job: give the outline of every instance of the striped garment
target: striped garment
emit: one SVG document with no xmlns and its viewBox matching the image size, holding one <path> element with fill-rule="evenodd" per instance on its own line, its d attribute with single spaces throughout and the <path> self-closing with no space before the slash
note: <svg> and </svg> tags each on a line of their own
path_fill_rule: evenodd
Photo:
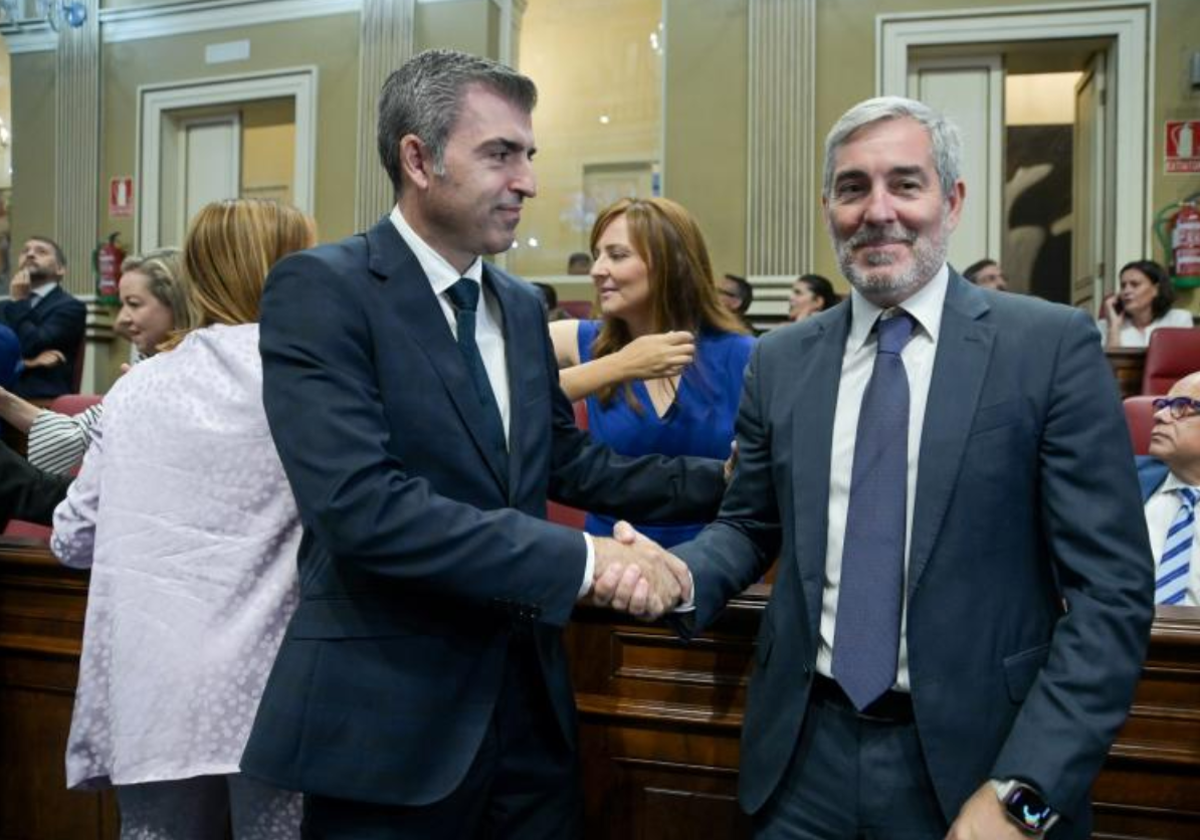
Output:
<svg viewBox="0 0 1200 840">
<path fill-rule="evenodd" d="M 91 441 L 91 430 L 99 421 L 103 413 L 103 404 L 96 404 L 77 415 L 69 416 L 46 410 L 41 411 L 34 420 L 28 435 L 27 458 L 32 465 L 44 471 L 55 474 L 64 474 L 78 468 Z"/>
</svg>

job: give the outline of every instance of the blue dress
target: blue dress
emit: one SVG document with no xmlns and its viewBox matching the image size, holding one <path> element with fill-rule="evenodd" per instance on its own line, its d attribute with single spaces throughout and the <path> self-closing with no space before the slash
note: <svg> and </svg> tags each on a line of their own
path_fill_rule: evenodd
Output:
<svg viewBox="0 0 1200 840">
<path fill-rule="evenodd" d="M 745 369 L 753 346 L 753 337 L 732 333 L 702 332 L 698 338 L 695 362 L 685 370 L 680 380 L 675 400 L 662 418 L 658 417 L 643 381 L 633 381 L 632 387 L 641 405 L 641 414 L 635 412 L 622 395 L 623 387 L 605 408 L 594 394 L 586 399 L 590 435 L 620 454 L 638 456 L 649 454 L 700 456 L 724 460 L 729 454 Z M 674 522 L 634 523 L 638 530 L 665 547 L 691 540 L 706 523 Z M 581 362 L 592 361 L 591 349 L 601 326 L 600 321 L 580 321 L 578 329 L 579 354 Z M 588 513 L 585 526 L 587 533 L 609 537 L 616 520 L 610 517 Z"/>
</svg>

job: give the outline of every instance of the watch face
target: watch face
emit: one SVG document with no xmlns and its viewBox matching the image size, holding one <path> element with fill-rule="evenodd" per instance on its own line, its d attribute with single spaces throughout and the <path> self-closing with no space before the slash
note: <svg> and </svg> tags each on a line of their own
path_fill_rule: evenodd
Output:
<svg viewBox="0 0 1200 840">
<path fill-rule="evenodd" d="M 1029 831 L 1040 831 L 1045 828 L 1053 812 L 1037 792 L 1026 786 L 1018 786 L 1013 789 L 1006 800 L 1005 805 L 1009 815 L 1021 825 L 1025 826 Z"/>
</svg>

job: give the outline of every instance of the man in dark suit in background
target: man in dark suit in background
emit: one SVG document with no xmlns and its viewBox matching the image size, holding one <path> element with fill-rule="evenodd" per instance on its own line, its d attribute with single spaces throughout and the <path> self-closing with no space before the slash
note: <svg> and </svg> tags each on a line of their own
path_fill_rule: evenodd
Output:
<svg viewBox="0 0 1200 840">
<path fill-rule="evenodd" d="M 15 385 L 15 393 L 27 399 L 48 399 L 74 391 L 74 373 L 84 334 L 86 318 L 86 306 L 60 287 L 66 268 L 66 261 L 59 244 L 45 237 L 32 237 L 23 245 L 17 270 L 10 283 L 10 299 L 0 307 L 0 321 L 14 330 L 20 342 L 25 369 Z"/>
<path fill-rule="evenodd" d="M 1149 446 L 1149 456 L 1137 459 L 1146 522 L 1155 568 L 1155 601 L 1160 604 L 1190 606 L 1200 605 L 1200 566 L 1195 549 L 1195 512 L 1200 490 L 1200 372 L 1189 375 L 1178 381 L 1161 402 L 1156 402 L 1155 424 Z"/>
<path fill-rule="evenodd" d="M 271 271 L 262 306 L 261 333 L 266 414 L 306 526 L 299 557 L 301 601 L 275 663 L 243 761 L 244 772 L 305 793 L 306 838 L 572 838 L 581 832 L 574 703 L 560 635 L 577 599 L 593 588 L 646 616 L 674 606 L 688 580 L 684 566 L 652 563 L 643 550 L 545 522 L 547 496 L 591 510 L 634 511 L 641 519 L 714 516 L 724 486 L 720 462 L 617 457 L 574 428 L 572 409 L 562 391 L 539 297 L 534 289 L 479 259 L 510 247 L 524 201 L 535 194 L 531 116 L 537 93 L 530 80 L 496 63 L 450 51 L 429 51 L 392 73 L 380 96 L 379 151 L 398 195 L 394 211 L 365 234 L 289 257 Z"/>
<path fill-rule="evenodd" d="M 1113 380 L 1090 319 L 1080 310 L 975 288 L 946 266 L 946 249 L 964 202 L 957 129 L 920 102 L 887 97 L 860 103 L 844 115 L 827 138 L 823 206 L 841 268 L 854 288 L 849 302 L 763 337 L 749 367 L 737 428 L 740 459 L 716 523 L 676 552 L 693 569 L 697 630 L 779 557 L 778 575 L 761 626 L 742 739 L 740 799 L 761 838 L 1017 838 L 1051 829 L 1050 837 L 1089 837 L 1091 785 L 1132 699 L 1152 622 L 1151 563 L 1138 501 L 1129 440 Z"/>
</svg>

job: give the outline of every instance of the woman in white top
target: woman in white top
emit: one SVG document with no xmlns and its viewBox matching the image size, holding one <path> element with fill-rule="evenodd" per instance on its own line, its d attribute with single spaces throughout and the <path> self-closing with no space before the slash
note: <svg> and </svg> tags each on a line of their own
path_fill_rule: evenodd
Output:
<svg viewBox="0 0 1200 840">
<path fill-rule="evenodd" d="M 1106 296 L 1102 306 L 1103 319 L 1097 324 L 1105 338 L 1105 346 L 1110 349 L 1147 347 L 1152 332 L 1161 327 L 1193 327 L 1193 319 L 1188 311 L 1170 307 L 1174 300 L 1174 290 L 1167 272 L 1156 262 L 1149 260 L 1139 260 L 1127 264 L 1120 270 L 1120 294 Z"/>
<path fill-rule="evenodd" d="M 116 785 L 124 840 L 224 840 L 231 822 L 235 840 L 299 837 L 300 797 L 241 776 L 237 770 L 265 683 L 298 596 L 296 555 L 301 536 L 299 515 L 271 437 L 261 400 L 262 372 L 258 348 L 259 302 L 267 270 L 282 256 L 313 244 L 311 222 L 298 210 L 259 200 L 236 200 L 206 205 L 193 220 L 183 254 L 198 317 L 197 328 L 169 340 L 157 355 L 136 366 L 113 387 L 79 475 L 56 512 L 52 550 L 68 566 L 92 568 L 80 672 L 66 756 L 67 784 L 74 789 Z"/>
<path fill-rule="evenodd" d="M 192 324 L 189 297 L 184 286 L 181 251 L 177 248 L 167 248 L 129 257 L 122 263 L 119 288 L 122 305 L 115 324 L 116 331 L 129 339 L 143 357 L 152 356 L 173 330 L 186 331 Z M 31 464 L 44 471 L 59 474 L 68 473 L 79 466 L 90 440 L 90 431 L 98 422 L 103 410 L 99 403 L 76 415 L 65 415 L 36 406 L 0 387 L 0 418 L 28 435 L 27 457 Z"/>
</svg>

